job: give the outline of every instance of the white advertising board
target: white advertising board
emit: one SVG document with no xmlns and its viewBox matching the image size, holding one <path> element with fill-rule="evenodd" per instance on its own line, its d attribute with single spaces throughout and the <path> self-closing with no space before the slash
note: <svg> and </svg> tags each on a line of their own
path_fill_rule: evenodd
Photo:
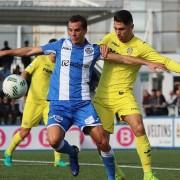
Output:
<svg viewBox="0 0 180 180">
<path fill-rule="evenodd" d="M 28 137 L 27 137 L 21 142 L 17 148 L 17 149 L 24 150 L 32 150 L 39 149 L 37 150 L 46 149 L 51 149 L 51 148 L 48 142 L 47 135 L 47 131 L 45 127 L 43 126 L 37 126 L 39 127 L 32 128 L 32 129 Z M 6 149 L 10 142 L 12 137 L 16 131 L 17 132 L 19 129 L 19 127 L 17 126 L 0 126 L 0 150 L 2 150 Z M 80 147 L 80 143 L 79 139 L 80 133 L 79 129 L 75 127 L 72 127 L 66 134 L 66 138 L 70 144 L 73 144 L 78 146 L 79 147 Z"/>
<path fill-rule="evenodd" d="M 180 147 L 180 119 L 166 118 L 148 118 L 144 119 L 144 123 L 146 131 L 152 147 L 161 147 L 165 148 Z M 23 140 L 20 144 L 17 149 L 25 150 L 25 149 L 29 150 L 33 150 L 38 149 L 38 150 L 45 149 L 51 149 L 47 139 L 47 129 L 43 126 L 38 126 L 40 127 L 33 128 L 29 136 Z M 116 125 L 115 127 L 114 134 L 111 135 L 110 143 L 113 149 L 131 149 L 135 148 L 135 137 L 131 129 L 128 125 Z M 90 137 L 85 135 L 80 131 L 78 127 L 74 126 L 66 133 L 66 138 L 70 144 L 74 144 L 78 146 L 82 149 L 96 149 L 96 146 Z M 9 144 L 13 135 L 20 128 L 17 126 L 0 126 L 0 150 L 5 150 Z"/>
<path fill-rule="evenodd" d="M 148 118 L 144 120 L 144 124 L 146 131 L 148 137 L 151 145 L 153 147 L 173 147 L 173 119 L 171 118 L 161 117 L 163 118 Z"/>
</svg>

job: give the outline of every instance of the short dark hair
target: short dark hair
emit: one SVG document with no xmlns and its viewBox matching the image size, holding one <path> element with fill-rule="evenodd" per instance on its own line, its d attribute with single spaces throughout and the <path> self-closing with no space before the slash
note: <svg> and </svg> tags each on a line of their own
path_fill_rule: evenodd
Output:
<svg viewBox="0 0 180 180">
<path fill-rule="evenodd" d="M 83 29 L 87 29 L 87 22 L 86 18 L 80 15 L 73 15 L 73 17 L 72 15 L 68 21 L 68 23 L 71 22 L 81 22 Z"/>
<path fill-rule="evenodd" d="M 120 10 L 122 11 L 117 11 L 114 15 L 114 21 L 121 22 L 122 22 L 126 25 L 129 25 L 133 23 L 133 19 L 132 15 L 129 11 L 125 10 Z"/>
<path fill-rule="evenodd" d="M 57 39 L 53 38 L 49 40 L 48 43 L 51 43 L 57 41 Z"/>
</svg>

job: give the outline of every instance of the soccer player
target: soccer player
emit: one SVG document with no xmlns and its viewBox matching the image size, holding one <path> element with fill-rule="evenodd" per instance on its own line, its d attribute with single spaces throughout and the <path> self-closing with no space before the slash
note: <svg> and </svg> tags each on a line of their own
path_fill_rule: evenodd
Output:
<svg viewBox="0 0 180 180">
<path fill-rule="evenodd" d="M 96 93 L 94 100 L 94 104 L 97 112 L 102 122 L 102 123 L 108 137 L 114 131 L 114 117 L 117 113 L 121 119 L 129 124 L 135 134 L 135 138 L 137 151 L 141 161 L 144 173 L 144 180 L 158 180 L 158 178 L 154 176 L 151 166 L 151 149 L 149 141 L 144 128 L 141 112 L 133 93 L 133 85 L 136 79 L 137 74 L 140 68 L 140 65 L 125 64 L 121 64 L 113 63 L 110 61 L 105 61 L 99 84 L 97 88 Z M 108 34 L 101 40 L 100 44 L 107 45 L 110 51 L 123 55 L 128 55 L 136 57 L 143 58 L 148 61 L 161 63 L 164 64 L 169 71 L 180 72 L 180 65 L 174 61 L 157 53 L 152 47 L 137 37 L 133 33 L 133 29 L 134 25 L 132 16 L 130 12 L 126 10 L 122 10 L 114 14 L 114 29 L 115 31 Z M 106 51 L 102 51 L 102 56 L 106 57 Z"/>
<path fill-rule="evenodd" d="M 85 37 L 87 30 L 87 22 L 85 18 L 79 15 L 75 15 L 70 18 L 68 22 L 68 32 L 69 38 L 63 38 L 55 42 L 39 47 L 29 47 L 6 51 L 0 51 L 0 56 L 10 54 L 19 55 L 17 56 L 32 55 L 42 53 L 52 53 L 56 54 L 56 61 L 54 70 L 51 77 L 48 98 L 50 102 L 50 109 L 49 111 L 47 128 L 48 134 L 48 139 L 51 146 L 58 152 L 69 154 L 71 172 L 73 176 L 77 176 L 79 172 L 78 153 L 78 148 L 69 144 L 64 138 L 66 131 L 74 124 L 78 126 L 85 134 L 89 134 L 96 144 L 101 153 L 100 154 L 108 176 L 108 180 L 115 180 L 115 172 L 114 155 L 99 118 L 91 102 L 90 95 L 89 84 L 93 68 L 100 54 L 100 47 L 95 44 L 90 44 Z M 124 62 L 134 64 L 139 63 L 148 65 L 150 68 L 155 69 L 158 67 L 163 68 L 164 66 L 157 64 L 147 62 L 141 59 L 113 54 L 111 54 L 106 56 L 114 62 Z"/>
<path fill-rule="evenodd" d="M 20 130 L 13 137 L 10 144 L 6 150 L 4 156 L 4 165 L 8 167 L 12 165 L 12 155 L 16 148 L 24 138 L 28 136 L 30 132 L 32 127 L 34 127 L 38 125 L 41 119 L 43 119 L 45 124 L 47 124 L 49 107 L 49 102 L 46 100 L 47 98 L 50 77 L 54 67 L 55 58 L 53 53 L 48 55 L 45 55 L 37 56 L 31 64 L 23 71 L 21 75 L 27 80 L 30 76 L 31 78 L 31 82 L 30 86 L 26 100 L 24 109 L 23 114 L 21 127 Z M 54 150 L 54 155 L 55 159 L 54 164 L 55 167 L 64 167 L 68 165 L 68 163 L 61 160 L 61 154 L 55 151 Z M 52 39 L 48 42 L 52 42 L 56 41 L 56 39 Z"/>
</svg>

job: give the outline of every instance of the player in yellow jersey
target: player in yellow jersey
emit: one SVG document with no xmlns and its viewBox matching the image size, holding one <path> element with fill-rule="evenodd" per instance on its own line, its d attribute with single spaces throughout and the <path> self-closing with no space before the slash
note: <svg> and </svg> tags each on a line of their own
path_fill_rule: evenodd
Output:
<svg viewBox="0 0 180 180">
<path fill-rule="evenodd" d="M 124 64 L 119 64 L 108 61 L 104 61 L 104 65 L 99 84 L 97 88 L 96 94 L 94 100 L 94 104 L 99 116 L 102 121 L 104 129 L 105 129 L 108 137 L 113 132 L 114 126 L 114 117 L 117 113 L 121 119 L 129 124 L 133 131 L 136 137 L 136 145 L 137 151 L 141 161 L 144 173 L 144 180 L 158 180 L 152 172 L 151 163 L 151 149 L 149 141 L 147 137 L 143 123 L 142 117 L 139 106 L 137 102 L 133 93 L 133 86 L 136 79 L 137 74 L 140 68 L 140 65 Z M 134 25 L 132 16 L 130 12 L 125 10 L 123 10 L 116 13 L 114 17 L 114 28 L 115 32 L 112 32 L 108 34 L 101 40 L 100 44 L 107 45 L 110 51 L 119 54 L 123 55 L 127 55 L 136 57 L 143 58 L 148 61 L 161 63 L 165 65 L 168 70 L 171 71 L 180 73 L 180 65 L 174 61 L 168 58 L 161 55 L 149 45 L 137 37 L 133 33 L 133 29 Z M 104 51 L 102 56 L 106 57 L 106 51 Z"/>
<path fill-rule="evenodd" d="M 6 150 L 4 156 L 4 165 L 7 166 L 11 166 L 12 164 L 12 155 L 15 149 L 25 137 L 27 137 L 30 132 L 32 127 L 34 127 L 38 125 L 41 119 L 43 119 L 44 123 L 47 124 L 49 107 L 49 103 L 46 99 L 48 93 L 50 76 L 54 68 L 55 56 L 54 54 L 50 54 L 48 55 L 43 55 L 37 56 L 31 64 L 23 71 L 21 75 L 26 79 L 28 79 L 30 75 L 31 77 L 31 82 L 25 104 L 20 131 L 17 132 L 13 137 L 10 144 Z M 64 162 L 61 158 L 61 154 L 58 152 L 54 151 L 54 155 L 55 159 L 54 162 L 54 166 L 59 167 L 64 167 L 68 165 L 68 163 Z M 52 39 L 48 42 L 52 42 L 56 41 L 56 39 Z"/>
</svg>

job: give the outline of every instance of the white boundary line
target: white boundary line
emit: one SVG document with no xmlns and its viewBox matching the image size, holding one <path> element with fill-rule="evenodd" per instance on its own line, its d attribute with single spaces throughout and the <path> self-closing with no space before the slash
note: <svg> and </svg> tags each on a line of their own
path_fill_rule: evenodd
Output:
<svg viewBox="0 0 180 180">
<path fill-rule="evenodd" d="M 25 165 L 35 165 L 33 164 L 39 165 L 37 164 L 41 165 L 52 164 L 54 163 L 51 161 L 41 161 L 25 160 L 14 160 L 13 158 L 13 162 L 24 163 L 22 164 L 27 163 L 29 163 Z M 161 170 L 176 171 L 180 171 L 180 168 L 175 168 L 159 167 L 152 167 L 152 169 Z M 79 163 L 80 165 L 85 166 L 104 166 L 103 164 L 93 163 Z M 119 165 L 117 166 L 127 168 L 138 169 L 142 169 L 142 167 L 140 166 L 135 166 L 137 165 L 132 166 L 128 165 Z M 0 159 L 0 161 L 3 161 L 3 159 Z"/>
</svg>

